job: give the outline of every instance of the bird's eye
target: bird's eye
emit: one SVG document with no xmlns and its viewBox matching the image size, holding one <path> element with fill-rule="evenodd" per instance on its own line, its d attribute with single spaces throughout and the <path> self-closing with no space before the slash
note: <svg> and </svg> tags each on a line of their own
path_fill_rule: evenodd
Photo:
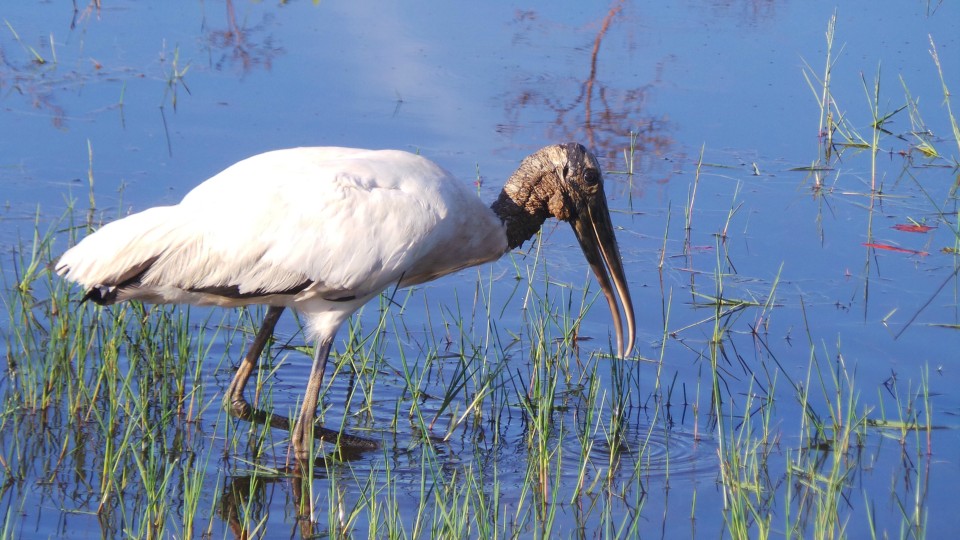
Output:
<svg viewBox="0 0 960 540">
<path fill-rule="evenodd" d="M 600 176 L 599 172 L 595 169 L 591 169 L 585 170 L 583 179 L 586 185 L 592 186 L 597 185 L 600 181 Z"/>
</svg>

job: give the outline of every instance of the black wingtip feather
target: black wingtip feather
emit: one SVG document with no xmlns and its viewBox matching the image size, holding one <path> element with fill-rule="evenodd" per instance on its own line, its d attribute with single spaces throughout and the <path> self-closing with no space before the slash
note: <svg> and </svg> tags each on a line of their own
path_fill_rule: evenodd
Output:
<svg viewBox="0 0 960 540">
<path fill-rule="evenodd" d="M 300 293 L 308 287 L 313 284 L 313 280 L 305 280 L 299 284 L 289 288 L 281 290 L 265 290 L 259 289 L 254 291 L 244 292 L 240 292 L 239 286 L 233 285 L 198 287 L 185 289 L 190 292 L 208 294 L 234 299 L 249 299 L 277 295 L 294 295 Z"/>
<path fill-rule="evenodd" d="M 87 301 L 91 301 L 102 306 L 110 305 L 116 302 L 118 288 L 114 287 L 108 288 L 94 287 L 87 291 L 80 301 L 81 304 Z"/>
</svg>

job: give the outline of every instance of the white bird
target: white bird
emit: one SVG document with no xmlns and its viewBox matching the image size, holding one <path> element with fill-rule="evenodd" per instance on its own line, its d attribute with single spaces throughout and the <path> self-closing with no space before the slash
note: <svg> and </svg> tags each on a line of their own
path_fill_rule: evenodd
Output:
<svg viewBox="0 0 960 540">
<path fill-rule="evenodd" d="M 317 404 L 329 351 L 338 328 L 354 312 L 388 287 L 416 285 L 497 258 L 531 238 L 549 216 L 570 222 L 612 311 L 619 356 L 630 355 L 634 339 L 634 312 L 606 202 L 598 160 L 581 145 L 572 143 L 545 147 L 524 160 L 489 208 L 463 183 L 428 159 L 403 151 L 336 148 L 298 148 L 267 152 L 238 162 L 190 191 L 179 204 L 152 208 L 106 225 L 64 253 L 56 264 L 55 272 L 87 289 L 84 299 L 105 305 L 128 300 L 161 303 L 231 306 L 262 304 L 269 306 L 265 320 L 226 393 L 225 404 L 236 417 L 258 420 L 244 396 L 244 388 L 284 307 L 295 309 L 306 318 L 309 336 L 318 342 L 303 403 L 292 436 L 292 445 L 297 459 L 309 457 L 315 437 L 323 439 L 337 434 L 315 425 Z M 615 289 L 626 317 L 628 338 L 624 341 L 620 310 L 614 297 Z"/>
</svg>

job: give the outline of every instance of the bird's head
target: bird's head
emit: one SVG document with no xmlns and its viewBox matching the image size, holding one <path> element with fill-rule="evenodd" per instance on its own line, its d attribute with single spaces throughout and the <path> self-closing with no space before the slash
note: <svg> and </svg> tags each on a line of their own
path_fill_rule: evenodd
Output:
<svg viewBox="0 0 960 540">
<path fill-rule="evenodd" d="M 635 328 L 634 314 L 603 186 L 603 179 L 598 160 L 583 146 L 576 142 L 546 147 L 524 159 L 517 171 L 508 181 L 493 208 L 507 226 L 508 241 L 511 247 L 516 247 L 536 233 L 547 217 L 551 216 L 571 224 L 582 250 L 604 293 L 613 316 L 620 356 L 629 355 L 633 347 Z M 626 317 L 627 327 L 627 341 L 623 340 L 623 327 L 620 311 L 621 306 Z"/>
</svg>

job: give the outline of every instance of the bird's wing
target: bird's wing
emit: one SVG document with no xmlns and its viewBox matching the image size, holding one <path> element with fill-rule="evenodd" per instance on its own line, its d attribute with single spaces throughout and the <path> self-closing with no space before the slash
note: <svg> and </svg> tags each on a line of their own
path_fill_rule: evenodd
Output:
<svg viewBox="0 0 960 540">
<path fill-rule="evenodd" d="M 239 162 L 194 189 L 177 206 L 151 209 L 108 225 L 66 253 L 59 263 L 68 277 L 89 287 L 124 284 L 142 290 L 142 296 L 157 301 L 168 288 L 247 299 L 276 294 L 318 294 L 330 299 L 366 296 L 415 274 L 450 272 L 455 248 L 440 248 L 477 213 L 484 225 L 495 225 L 479 200 L 432 162 L 405 152 L 301 148 L 267 153 Z M 475 237 L 486 237 L 480 230 L 470 232 L 463 248 L 477 250 Z"/>
</svg>

